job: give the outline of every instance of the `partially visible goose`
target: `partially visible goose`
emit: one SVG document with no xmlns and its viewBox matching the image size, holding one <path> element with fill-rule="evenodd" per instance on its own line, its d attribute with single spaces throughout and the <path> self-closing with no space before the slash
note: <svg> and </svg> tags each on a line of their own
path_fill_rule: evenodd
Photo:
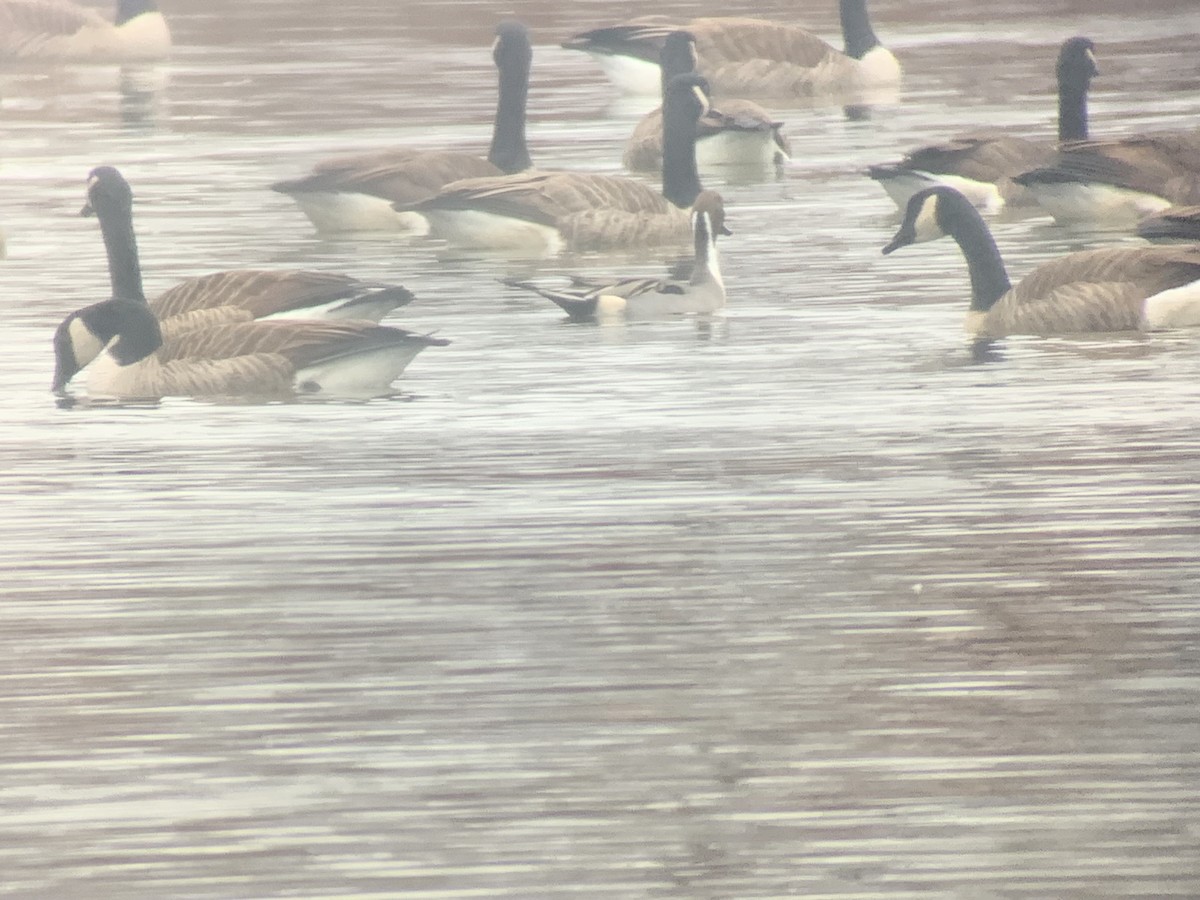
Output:
<svg viewBox="0 0 1200 900">
<path fill-rule="evenodd" d="M 588 52 L 623 92 L 649 94 L 658 91 L 658 59 L 663 42 L 669 33 L 683 27 L 694 35 L 698 54 L 697 71 L 709 79 L 715 95 L 741 97 L 803 97 L 828 94 L 840 98 L 900 84 L 901 68 L 894 55 L 881 45 L 871 25 L 866 0 L 838 0 L 845 49 L 843 53 L 800 26 L 749 18 L 721 17 L 698 18 L 686 23 L 673 23 L 662 17 L 645 17 L 581 33 L 564 42 L 563 47 Z"/>
<path fill-rule="evenodd" d="M 302 270 L 231 270 L 185 279 L 149 302 L 151 310 L 160 320 L 235 321 L 270 318 L 341 319 L 348 318 L 378 322 L 389 312 L 412 301 L 413 295 L 402 286 L 360 280 L 346 275 Z M 88 200 L 80 214 L 98 217 L 106 248 L 113 297 L 141 296 L 141 274 L 132 214 L 132 189 L 117 169 L 103 165 L 90 172 L 88 183 Z"/>
<path fill-rule="evenodd" d="M 919 191 L 910 201 L 901 227 L 882 252 L 888 254 L 900 247 L 949 235 L 955 239 L 966 258 L 973 292 L 967 328 L 977 339 L 986 340 L 1013 334 L 1048 335 L 1159 329 L 1200 325 L 1200 244 L 1177 247 L 1125 246 L 1073 253 L 1042 264 L 1015 286 L 1010 282 L 995 241 L 980 214 L 962 194 L 949 187 L 939 186 Z"/>
<path fill-rule="evenodd" d="M 882 186 L 902 212 L 913 194 L 934 184 L 944 184 L 956 188 L 984 211 L 994 213 L 1007 206 L 1035 205 L 1037 200 L 1013 180 L 1016 176 L 1053 159 L 1056 144 L 999 133 L 959 135 L 944 143 L 929 145 L 914 150 L 896 164 L 870 166 L 867 174 Z M 1072 37 L 1061 44 L 1056 67 L 1058 91 L 1058 142 L 1085 140 L 1088 136 L 1087 98 L 1091 79 L 1097 75 L 1093 42 L 1085 37 Z"/>
<path fill-rule="evenodd" d="M 1200 204 L 1200 131 L 1175 131 L 1101 140 L 1090 140 L 1064 146 L 1051 164 L 1019 175 L 1015 180 L 1034 194 L 1038 203 L 1059 223 L 1087 223 L 1129 227 L 1148 215 L 1159 212 L 1172 205 Z"/>
<path fill-rule="evenodd" d="M 112 62 L 150 60 L 165 57 L 171 49 L 170 31 L 154 0 L 118 0 L 114 22 L 109 22 L 91 8 L 66 0 L 0 0 L 0 59 L 33 59 L 96 62 Z"/>
<path fill-rule="evenodd" d="M 307 177 L 273 183 L 271 189 L 291 196 L 321 233 L 384 231 L 408 231 L 422 233 L 428 228 L 422 216 L 409 212 L 398 212 L 392 204 L 412 204 L 431 196 L 448 183 L 465 178 L 517 173 L 531 166 L 526 140 L 526 110 L 532 50 L 528 29 L 519 22 L 506 21 L 497 26 L 492 56 L 498 71 L 499 91 L 491 143 L 487 158 L 463 152 L 394 148 L 334 157 L 319 163 Z"/>
<path fill-rule="evenodd" d="M 790 145 L 781 132 L 782 123 L 775 120 L 756 102 L 727 97 L 718 109 L 710 107 L 698 122 L 696 150 L 697 163 L 701 166 L 724 165 L 776 166 L 785 163 L 790 155 Z M 626 144 L 622 163 L 631 171 L 659 171 L 662 165 L 663 139 L 663 115 L 661 106 L 642 117 Z M 672 77 L 694 71 L 697 58 L 694 38 L 688 31 L 675 31 L 666 37 L 660 57 L 661 84 L 663 96 Z"/>
<path fill-rule="evenodd" d="M 377 324 L 372 318 L 412 299 L 406 289 L 316 273 L 227 272 L 185 281 L 148 304 L 145 299 L 132 223 L 132 193 L 119 171 L 103 166 L 90 173 L 86 214 L 95 213 L 100 221 L 108 256 L 113 297 L 70 314 L 55 334 L 56 369 L 53 390 L 61 392 L 79 371 L 88 366 L 88 393 L 93 396 L 140 398 L 174 395 L 243 396 L 282 396 L 300 394 L 371 396 L 384 393 L 407 364 L 423 348 L 449 342 Z"/>
<path fill-rule="evenodd" d="M 469 179 L 450 184 L 436 196 L 410 207 L 428 218 L 431 236 L 442 238 L 456 246 L 497 250 L 521 254 L 546 255 L 567 248 L 578 250 L 608 250 L 686 243 L 691 237 L 688 209 L 702 190 L 695 161 L 696 122 L 708 107 L 704 80 L 695 74 L 673 78 L 665 99 L 664 127 L 665 137 L 662 194 L 631 178 L 599 174 L 537 171 L 505 177 Z"/>
<path fill-rule="evenodd" d="M 1137 231 L 1138 235 L 1148 240 L 1159 242 L 1200 242 L 1200 205 L 1172 207 L 1144 219 L 1138 224 Z"/>
<path fill-rule="evenodd" d="M 528 282 L 509 282 L 514 286 L 532 291 L 554 302 L 575 321 L 642 319 L 684 314 L 705 314 L 714 312 L 725 305 L 726 293 L 720 270 L 716 242 L 717 236 L 732 234 L 726 226 L 723 200 L 716 191 L 703 191 L 693 205 L 694 266 L 691 278 L 686 281 L 652 278 L 623 278 L 591 283 L 577 278 L 576 287 L 562 290 L 547 289 Z"/>
</svg>

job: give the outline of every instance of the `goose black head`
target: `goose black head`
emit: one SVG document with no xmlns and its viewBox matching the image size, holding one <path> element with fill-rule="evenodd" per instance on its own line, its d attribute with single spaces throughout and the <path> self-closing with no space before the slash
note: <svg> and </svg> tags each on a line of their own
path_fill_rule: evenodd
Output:
<svg viewBox="0 0 1200 900">
<path fill-rule="evenodd" d="M 660 64 L 663 76 L 663 90 L 674 76 L 695 71 L 698 58 L 694 36 L 689 32 L 680 30 L 672 32 L 666 36 L 660 55 Z"/>
<path fill-rule="evenodd" d="M 493 59 L 496 66 L 501 69 L 511 68 L 524 71 L 527 75 L 531 64 L 532 56 L 532 47 L 528 29 L 524 24 L 515 20 L 505 20 L 498 24 L 495 30 L 496 38 L 493 47 Z"/>
<path fill-rule="evenodd" d="M 133 199 L 132 191 L 127 181 L 116 168 L 109 166 L 103 166 L 92 169 L 88 176 L 87 185 L 87 200 L 80 214 L 86 216 L 99 215 L 106 211 L 111 210 L 124 216 L 131 216 Z"/>
<path fill-rule="evenodd" d="M 934 240 L 949 234 L 954 230 L 952 221 L 956 216 L 977 214 L 963 195 L 953 188 L 939 185 L 921 190 L 909 199 L 901 226 L 893 238 L 881 251 L 886 255 L 904 246 Z"/>
<path fill-rule="evenodd" d="M 1086 84 L 1090 79 L 1099 75 L 1095 57 L 1095 45 L 1090 38 L 1078 36 L 1065 40 L 1061 47 L 1056 68 L 1057 76 L 1060 83 L 1077 81 Z"/>
<path fill-rule="evenodd" d="M 108 347 L 119 365 L 129 365 L 147 357 L 162 345 L 162 336 L 158 321 L 145 303 L 135 299 L 113 298 L 81 309 L 67 317 L 57 328 L 53 340 L 56 362 L 52 391 L 61 392 L 74 376 Z"/>
</svg>

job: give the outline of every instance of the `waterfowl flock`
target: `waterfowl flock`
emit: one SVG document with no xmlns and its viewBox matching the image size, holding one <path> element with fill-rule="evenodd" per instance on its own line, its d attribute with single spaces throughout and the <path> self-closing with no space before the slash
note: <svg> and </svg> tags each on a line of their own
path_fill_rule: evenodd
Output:
<svg viewBox="0 0 1200 900">
<path fill-rule="evenodd" d="M 447 142 L 335 155 L 304 174 L 284 173 L 267 188 L 287 195 L 321 234 L 401 233 L 470 250 L 544 260 L 563 252 L 690 252 L 690 273 L 676 278 L 580 275 L 564 288 L 526 278 L 505 280 L 502 290 L 530 291 L 556 305 L 573 321 L 623 322 L 635 319 L 716 315 L 727 302 L 717 243 L 739 198 L 704 188 L 700 172 L 710 165 L 756 166 L 766 178 L 784 178 L 791 151 L 784 123 L 770 108 L 819 95 L 853 108 L 899 94 L 902 66 L 876 35 L 864 0 L 839 0 L 843 50 L 794 24 L 749 18 L 702 17 L 678 22 L 655 16 L 600 26 L 562 40 L 561 47 L 584 53 L 623 92 L 660 95 L 663 104 L 640 120 L 624 148 L 625 175 L 539 168 L 526 143 L 526 118 L 535 43 L 524 24 L 505 20 L 495 30 L 492 54 L 499 84 L 488 155 L 469 154 Z M 1078 35 L 1063 40 L 1057 57 L 1058 133 L 1054 141 L 988 129 L 957 134 L 861 172 L 880 184 L 903 218 L 883 253 L 948 235 L 965 256 L 970 288 L 968 331 L 974 341 L 993 341 L 1014 334 L 1056 335 L 1159 330 L 1200 324 L 1200 132 L 1167 132 L 1091 137 L 1088 118 L 1088 89 L 1100 74 L 1094 42 Z M 82 371 L 89 396 L 136 398 L 173 395 L 290 397 L 384 394 L 418 352 L 450 341 L 380 322 L 414 298 L 406 288 L 313 271 L 236 270 L 187 279 L 153 300 L 145 298 L 134 232 L 132 190 L 118 169 L 102 165 L 88 174 L 86 213 L 97 216 L 108 258 L 112 296 L 70 313 L 56 331 L 53 389 L 63 393 Z M 171 35 L 152 0 L 120 0 L 112 22 L 66 0 L 0 0 L 0 59 L 154 59 L 170 51 Z M 1019 209 L 1063 222 L 1102 222 L 1153 241 L 1071 253 L 1041 265 L 1013 285 L 984 217 Z M 720 252 L 738 253 L 734 236 Z"/>
</svg>

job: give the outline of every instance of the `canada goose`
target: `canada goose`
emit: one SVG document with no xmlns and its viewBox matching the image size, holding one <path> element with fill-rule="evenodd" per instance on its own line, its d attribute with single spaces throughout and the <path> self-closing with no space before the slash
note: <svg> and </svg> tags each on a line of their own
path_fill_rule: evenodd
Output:
<svg viewBox="0 0 1200 900">
<path fill-rule="evenodd" d="M 114 22 L 108 22 L 93 9 L 67 0 L 0 0 L 0 59 L 37 59 L 112 62 L 158 59 L 166 56 L 171 48 L 171 36 L 166 22 L 154 0 L 118 0 Z"/>
<path fill-rule="evenodd" d="M 185 279 L 149 302 L 150 309 L 159 320 L 214 322 L 271 318 L 340 319 L 347 318 L 379 322 L 389 311 L 412 301 L 412 294 L 402 286 L 364 281 L 346 275 L 302 270 L 231 270 Z M 88 200 L 80 214 L 98 217 L 108 257 L 112 296 L 126 298 L 142 296 L 140 267 L 132 216 L 132 189 L 117 169 L 106 166 L 94 169 L 89 175 Z"/>
<path fill-rule="evenodd" d="M 966 258 L 973 292 L 967 328 L 977 339 L 986 340 L 1013 334 L 1039 335 L 1162 329 L 1200 324 L 1200 244 L 1177 247 L 1124 246 L 1073 253 L 1042 264 L 1015 286 L 1010 283 L 999 250 L 981 215 L 961 193 L 944 185 L 918 191 L 908 204 L 902 225 L 883 251 L 885 255 L 903 246 L 948 235 L 955 239 Z"/>
<path fill-rule="evenodd" d="M 1161 212 L 1147 217 L 1138 224 L 1137 231 L 1138 235 L 1148 240 L 1159 242 L 1200 242 L 1200 205 L 1168 207 Z"/>
<path fill-rule="evenodd" d="M 696 122 L 708 107 L 704 79 L 692 74 L 673 78 L 666 95 L 664 120 L 665 144 L 661 194 L 641 182 L 625 177 L 585 173 L 534 171 L 517 175 L 463 180 L 449 185 L 434 197 L 411 207 L 429 219 L 431 234 L 456 245 L 542 255 L 568 248 L 579 250 L 600 250 L 684 243 L 692 236 L 687 209 L 701 191 L 695 158 Z"/>
<path fill-rule="evenodd" d="M 593 282 L 578 278 L 574 287 L 563 290 L 546 289 L 527 282 L 508 282 L 512 285 L 535 292 L 557 304 L 575 321 L 653 318 L 690 313 L 704 314 L 714 312 L 725 305 L 726 295 L 716 247 L 716 236 L 732 234 L 726 226 L 723 200 L 716 191 L 702 191 L 693 205 L 694 269 L 689 281 L 652 278 L 624 278 Z"/>
<path fill-rule="evenodd" d="M 749 18 L 721 17 L 698 18 L 686 23 L 672 23 L 663 17 L 650 16 L 577 34 L 565 42 L 562 47 L 587 52 L 599 63 L 611 80 L 626 93 L 654 94 L 658 89 L 659 74 L 657 70 L 661 45 L 669 32 L 683 28 L 694 34 L 698 56 L 696 71 L 708 78 L 716 96 L 755 97 L 853 96 L 865 91 L 896 86 L 902 74 L 895 56 L 879 43 L 870 22 L 866 0 L 838 0 L 845 49 L 842 53 L 800 26 Z"/>
<path fill-rule="evenodd" d="M 273 183 L 271 189 L 291 196 L 321 233 L 377 231 L 426 232 L 428 223 L 419 214 L 397 211 L 392 204 L 412 204 L 432 196 L 447 183 L 465 178 L 513 174 L 531 167 L 525 132 L 527 99 L 532 50 L 528 29 L 517 21 L 506 21 L 497 26 L 493 55 L 499 78 L 499 93 L 488 158 L 462 152 L 396 148 L 339 156 L 320 162 L 307 177 Z"/>
<path fill-rule="evenodd" d="M 772 119 L 764 109 L 752 101 L 727 97 L 718 109 L 710 107 L 698 122 L 696 150 L 697 164 L 703 166 L 730 164 L 741 165 L 772 166 L 784 164 L 790 156 L 790 146 L 781 132 L 782 123 Z M 624 167 L 633 171 L 659 171 L 662 165 L 663 121 L 661 105 L 639 121 L 627 143 L 623 158 Z M 695 40 L 688 31 L 675 31 L 666 37 L 660 57 L 661 85 L 664 97 L 670 78 L 694 71 L 696 59 Z"/>
<path fill-rule="evenodd" d="M 1053 158 L 1056 144 L 998 133 L 984 133 L 955 137 L 944 143 L 925 146 L 913 151 L 896 164 L 870 166 L 867 174 L 882 186 L 902 212 L 914 193 L 933 184 L 945 184 L 956 188 L 981 209 L 993 214 L 1006 206 L 1033 205 L 1036 200 L 1013 181 L 1016 176 Z M 1097 75 L 1093 42 L 1085 37 L 1074 37 L 1062 42 L 1056 66 L 1058 93 L 1058 142 L 1085 140 L 1088 136 L 1087 97 L 1091 79 Z"/>
<path fill-rule="evenodd" d="M 228 272 L 187 280 L 149 303 L 145 300 L 132 222 L 132 192 L 118 170 L 103 166 L 90 173 L 84 214 L 98 216 L 108 255 L 112 297 L 70 314 L 57 329 L 54 341 L 57 365 L 52 389 L 59 393 L 87 365 L 89 394 L 128 398 L 172 395 L 277 396 L 298 393 L 366 396 L 383 393 L 420 349 L 449 342 L 346 316 L 377 316 L 412 299 L 403 288 L 314 273 Z"/>
<path fill-rule="evenodd" d="M 1033 193 L 1038 203 L 1059 223 L 1083 222 L 1126 227 L 1169 206 L 1200 203 L 1200 131 L 1176 131 L 1145 134 L 1123 138 L 1083 141 L 1064 146 L 1050 164 L 1019 175 L 1015 180 Z"/>
</svg>

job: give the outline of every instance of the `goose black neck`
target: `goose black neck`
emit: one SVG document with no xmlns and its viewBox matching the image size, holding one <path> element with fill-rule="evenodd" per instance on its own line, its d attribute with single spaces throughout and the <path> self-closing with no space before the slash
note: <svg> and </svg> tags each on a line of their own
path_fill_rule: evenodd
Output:
<svg viewBox="0 0 1200 900">
<path fill-rule="evenodd" d="M 679 208 L 689 208 L 703 189 L 698 174 L 695 152 L 696 128 L 699 116 L 698 111 L 687 102 L 675 103 L 669 94 L 663 110 L 663 174 L 662 191 L 665 198 Z"/>
<path fill-rule="evenodd" d="M 938 222 L 941 229 L 956 240 L 967 262 L 972 291 L 971 310 L 981 312 L 989 310 L 1011 287 L 1004 263 L 991 232 L 977 210 L 962 195 L 956 195 L 953 201 L 943 195 L 938 205 Z"/>
<path fill-rule="evenodd" d="M 107 253 L 112 297 L 145 302 L 139 259 L 131 212 L 126 208 L 106 208 L 106 204 L 102 203 L 96 208 Z"/>
<path fill-rule="evenodd" d="M 861 59 L 880 43 L 872 28 L 867 8 L 867 0 L 840 0 L 839 9 L 844 42 L 844 51 L 846 55 L 855 59 Z"/>
<path fill-rule="evenodd" d="M 157 7 L 154 0 L 118 0 L 115 24 L 119 26 L 144 13 L 156 11 Z"/>
<path fill-rule="evenodd" d="M 521 59 L 508 60 L 500 66 L 499 79 L 499 95 L 488 159 L 505 173 L 511 174 L 528 169 L 532 165 L 526 141 L 526 118 L 530 61 L 527 55 Z"/>
<path fill-rule="evenodd" d="M 685 32 L 673 32 L 666 37 L 660 56 L 661 84 L 661 95 L 665 103 L 668 84 L 673 77 L 694 72 L 696 62 L 694 44 L 691 35 Z"/>
<path fill-rule="evenodd" d="M 1060 142 L 1088 139 L 1088 101 L 1089 79 L 1085 77 L 1059 75 L 1058 138 Z"/>
<path fill-rule="evenodd" d="M 130 365 L 143 359 L 159 349 L 163 342 L 160 323 L 147 304 L 138 301 L 120 298 L 114 298 L 96 307 L 110 306 L 116 319 L 116 332 L 118 339 L 108 350 L 120 366 Z"/>
</svg>

